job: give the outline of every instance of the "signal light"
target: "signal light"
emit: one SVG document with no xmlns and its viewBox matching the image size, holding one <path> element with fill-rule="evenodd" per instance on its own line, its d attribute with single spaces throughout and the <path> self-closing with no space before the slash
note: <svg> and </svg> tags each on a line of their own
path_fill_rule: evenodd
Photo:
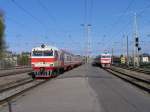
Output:
<svg viewBox="0 0 150 112">
<path fill-rule="evenodd" d="M 135 46 L 138 47 L 139 45 L 139 38 L 137 36 L 135 39 Z"/>
<path fill-rule="evenodd" d="M 137 36 L 135 39 L 136 42 L 139 42 L 139 38 Z"/>
<path fill-rule="evenodd" d="M 141 49 L 141 47 L 138 47 L 138 51 L 142 50 Z"/>
</svg>

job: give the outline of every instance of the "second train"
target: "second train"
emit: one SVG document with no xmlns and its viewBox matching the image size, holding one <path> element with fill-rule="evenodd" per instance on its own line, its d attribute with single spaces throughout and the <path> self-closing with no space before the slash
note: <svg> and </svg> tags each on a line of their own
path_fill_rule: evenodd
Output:
<svg viewBox="0 0 150 112">
<path fill-rule="evenodd" d="M 96 56 L 96 58 L 94 58 L 93 63 L 93 65 L 99 66 L 103 68 L 110 68 L 110 67 L 112 63 L 112 58 L 111 54 L 107 53 L 103 53 L 100 55 Z"/>
</svg>

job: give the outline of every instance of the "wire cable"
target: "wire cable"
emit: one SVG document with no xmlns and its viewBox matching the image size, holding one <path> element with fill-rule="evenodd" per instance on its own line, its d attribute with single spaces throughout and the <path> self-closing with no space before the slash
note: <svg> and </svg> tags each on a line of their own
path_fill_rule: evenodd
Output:
<svg viewBox="0 0 150 112">
<path fill-rule="evenodd" d="M 112 24 L 110 29 L 109 32 L 113 30 L 115 25 L 116 27 L 120 21 L 121 21 L 123 16 L 121 16 Z M 131 7 L 135 1 L 136 0 L 131 0 L 126 9 L 124 10 L 122 15 L 126 14 Z"/>
<path fill-rule="evenodd" d="M 56 23 L 56 20 L 54 16 L 52 16 L 51 12 L 49 10 L 45 5 L 44 2 L 43 4 L 41 0 L 37 0 L 37 1 L 42 8 L 44 9 L 45 13 L 47 13 L 47 14 L 51 19 L 52 21 Z"/>
<path fill-rule="evenodd" d="M 13 4 L 25 13 L 33 19 L 42 26 L 45 30 L 44 32 L 45 32 L 45 35 L 46 33 L 46 29 L 45 24 L 42 23 L 38 18 L 33 15 L 27 10 L 19 4 L 14 0 L 11 0 Z"/>
</svg>

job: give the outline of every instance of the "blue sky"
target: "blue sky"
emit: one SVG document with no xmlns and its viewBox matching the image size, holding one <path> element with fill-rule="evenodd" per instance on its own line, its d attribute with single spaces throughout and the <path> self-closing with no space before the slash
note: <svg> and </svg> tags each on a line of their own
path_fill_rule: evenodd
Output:
<svg viewBox="0 0 150 112">
<path fill-rule="evenodd" d="M 150 53 L 150 47 L 149 49 L 150 39 L 149 35 L 150 33 L 150 0 L 0 0 L 0 7 L 5 13 L 5 20 L 6 30 L 5 32 L 7 45 L 9 46 L 9 50 L 16 52 L 29 51 L 34 47 L 38 46 L 42 43 L 45 43 L 49 45 L 53 45 L 70 51 L 75 53 L 82 54 L 84 50 L 85 46 L 84 27 L 80 25 L 86 23 L 91 24 L 90 36 L 92 39 L 92 54 L 96 55 L 106 50 L 111 51 L 112 48 L 114 48 L 114 53 L 119 54 L 125 52 L 126 48 L 126 38 L 123 38 L 123 34 L 128 35 L 130 43 L 130 52 L 132 51 L 133 31 L 133 22 L 134 12 L 136 12 L 138 16 L 137 15 L 138 26 L 140 37 L 141 42 L 142 52 L 146 52 Z M 85 11 L 85 1 L 87 1 L 87 11 Z M 17 3 L 21 8 L 16 5 Z M 85 12 L 87 12 L 86 17 Z"/>
</svg>

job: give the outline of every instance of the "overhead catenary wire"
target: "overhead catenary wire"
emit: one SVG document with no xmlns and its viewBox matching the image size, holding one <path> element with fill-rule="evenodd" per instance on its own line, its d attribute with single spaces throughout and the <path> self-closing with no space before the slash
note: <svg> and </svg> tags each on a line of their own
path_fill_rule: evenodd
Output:
<svg viewBox="0 0 150 112">
<path fill-rule="evenodd" d="M 88 8 L 87 4 L 87 0 L 84 0 L 84 24 L 87 24 L 87 8 Z"/>
<path fill-rule="evenodd" d="M 13 18 L 8 16 L 5 16 L 5 18 L 14 24 L 21 28 L 23 28 L 23 30 L 30 31 L 30 29 L 26 28 L 24 28 L 25 24 L 21 22 L 20 22 Z M 20 39 L 18 40 L 22 39 L 18 37 L 23 37 L 23 33 L 11 34 L 7 32 L 6 35 L 8 37 L 18 38 L 17 39 L 17 40 Z M 13 38 L 13 43 L 14 41 L 17 46 L 18 44 L 18 42 L 14 39 Z M 23 44 L 22 42 L 21 45 Z M 11 42 L 12 44 L 12 41 Z M 8 43 L 9 45 L 9 42 Z"/>
<path fill-rule="evenodd" d="M 137 14 L 137 17 L 142 16 L 143 13 L 144 15 L 145 10 L 150 8 L 150 4 L 148 5 L 144 8 L 139 10 Z M 129 21 L 125 26 L 120 29 L 122 30 L 120 30 L 111 37 L 114 37 L 115 36 L 126 29 L 127 27 L 128 26 L 129 26 L 131 22 Z"/>
<path fill-rule="evenodd" d="M 19 22 L 13 18 L 8 16 L 5 16 L 6 19 L 9 20 L 19 26 L 23 26 L 26 25 L 21 22 Z"/>
<path fill-rule="evenodd" d="M 114 29 L 114 25 L 115 27 L 118 26 L 118 24 L 122 21 L 123 17 L 129 10 L 129 8 L 130 10 L 132 6 L 135 1 L 136 0 L 131 0 L 125 9 L 122 14 L 122 16 L 119 16 L 117 20 L 112 24 L 109 32 L 108 33 Z M 126 30 L 129 25 L 130 25 L 131 21 L 129 20 L 126 24 L 121 27 L 119 31 L 118 31 L 111 36 L 109 36 L 113 38 L 116 37 L 118 34 L 123 33 L 125 32 L 125 28 Z M 123 31 L 123 32 L 122 33 L 122 31 Z"/>
<path fill-rule="evenodd" d="M 146 6 L 145 8 L 141 9 L 140 11 L 138 11 L 137 16 L 142 16 L 143 13 L 145 12 L 146 9 L 150 8 L 150 4 Z M 120 33 L 121 31 L 124 31 L 125 27 L 128 26 L 131 22 L 129 21 L 127 24 L 122 27 L 121 30 L 118 31 L 118 32 L 117 32 L 112 37 L 117 35 L 116 34 Z M 131 7 L 131 3 L 133 4 L 134 3 L 134 0 L 132 1 L 131 2 L 127 9 L 129 9 L 129 6 Z M 113 25 L 114 26 L 115 24 Z M 133 12 L 133 11 L 132 11 Z M 133 13 L 132 14 L 133 14 Z"/>
<path fill-rule="evenodd" d="M 93 5 L 93 0 L 84 0 L 84 21 L 82 25 L 84 27 L 84 31 L 85 45 L 84 51 L 87 58 L 87 62 L 88 62 L 88 58 L 89 58 L 92 52 L 91 47 L 91 40 L 92 40 L 90 35 L 91 33 L 91 28 L 92 24 L 91 26 L 92 19 L 91 15 L 92 17 Z"/>
<path fill-rule="evenodd" d="M 41 0 L 37 0 L 38 5 L 43 9 L 44 13 L 48 14 L 47 15 L 51 20 L 54 25 L 52 26 L 59 28 L 55 17 L 54 17 L 47 7 Z M 57 31 L 56 33 L 55 31 L 55 35 L 58 37 Z M 62 30 L 62 29 L 61 28 L 61 30 Z"/>
<path fill-rule="evenodd" d="M 55 17 L 54 17 L 50 11 L 47 7 L 41 0 L 37 0 L 38 6 L 39 4 L 40 8 L 41 6 L 44 11 L 44 13 L 46 13 L 49 18 L 50 18 L 54 25 L 54 27 L 58 27 L 56 28 L 60 30 L 59 25 L 60 27 L 60 23 L 58 26 L 58 24 Z M 70 35 L 68 36 L 67 36 L 72 42 L 73 44 L 74 42 L 74 41 Z M 55 34 L 58 38 L 59 37 L 56 31 Z M 63 30 L 62 28 L 61 31 Z M 65 31 L 64 30 L 64 32 L 65 32 Z"/>
<path fill-rule="evenodd" d="M 36 17 L 31 13 L 19 4 L 17 4 L 19 3 L 15 1 L 17 0 L 11 0 L 13 4 L 17 7 L 22 11 L 32 18 L 32 19 L 38 23 L 43 27 L 41 28 L 46 30 L 44 30 L 44 34 L 46 34 L 46 31 L 47 29 L 44 23 L 43 23 Z"/>
<path fill-rule="evenodd" d="M 51 13 L 44 3 L 40 0 L 37 0 L 38 4 L 43 8 L 45 12 L 51 20 L 55 23 L 56 23 L 56 19 Z"/>
<path fill-rule="evenodd" d="M 93 21 L 93 15 L 94 5 L 94 1 L 92 0 L 90 0 L 90 6 L 89 11 L 90 9 L 89 14 L 90 12 L 89 17 L 90 15 L 89 20 L 89 21 L 92 25 Z"/>
<path fill-rule="evenodd" d="M 23 30 L 30 31 L 30 29 L 28 28 L 23 27 L 27 24 L 21 23 L 23 22 L 18 21 L 15 19 L 11 17 L 7 16 L 5 16 L 6 20 L 10 21 L 14 24 L 21 28 L 23 28 Z"/>
<path fill-rule="evenodd" d="M 142 16 L 146 10 L 147 9 L 149 9 L 150 8 L 150 4 L 148 5 L 142 9 L 138 10 L 138 14 L 137 12 L 138 17 Z M 122 28 L 120 29 L 122 30 L 120 30 L 111 37 L 113 37 L 117 35 L 118 34 L 123 31 L 124 32 L 127 27 L 131 22 L 130 21 Z M 133 11 L 132 10 L 132 12 L 133 12 Z"/>
<path fill-rule="evenodd" d="M 146 9 L 150 9 L 150 4 L 148 5 L 144 8 L 137 12 L 137 17 L 140 17 L 141 18 L 144 13 L 146 10 Z"/>
<path fill-rule="evenodd" d="M 119 16 L 117 20 L 113 23 L 112 24 L 110 30 L 109 29 L 108 33 L 114 29 L 115 28 L 113 27 L 118 25 L 121 20 L 122 22 L 123 16 L 124 15 L 125 15 L 131 7 L 135 1 L 136 0 L 131 0 L 127 6 L 128 7 L 124 9 L 126 10 L 124 10 L 122 16 Z"/>
</svg>

